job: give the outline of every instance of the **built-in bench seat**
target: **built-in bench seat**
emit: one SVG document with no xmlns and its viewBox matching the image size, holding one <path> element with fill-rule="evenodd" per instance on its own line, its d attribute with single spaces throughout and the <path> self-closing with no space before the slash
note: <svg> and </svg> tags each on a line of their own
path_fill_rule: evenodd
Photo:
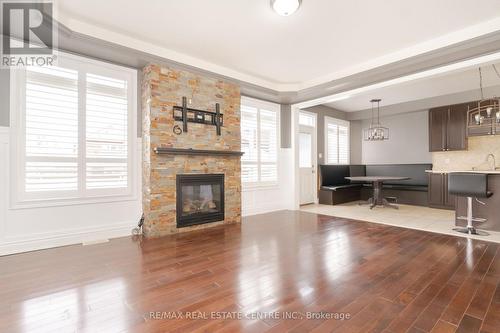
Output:
<svg viewBox="0 0 500 333">
<path fill-rule="evenodd" d="M 394 189 L 399 190 L 414 191 L 427 192 L 428 190 L 428 186 L 411 185 L 393 184 L 383 184 L 383 189 Z M 372 184 L 364 184 L 363 187 L 366 188 L 372 188 Z"/>
<path fill-rule="evenodd" d="M 329 186 L 322 186 L 321 189 L 325 190 L 336 191 L 349 188 L 360 188 L 364 185 L 360 184 L 349 184 L 345 185 Z"/>
<path fill-rule="evenodd" d="M 354 183 L 345 178 L 357 173 L 356 171 L 351 165 L 320 165 L 320 180 L 319 203 L 334 205 L 359 200 L 361 199 L 361 190 L 364 184 L 360 183 Z"/>
<path fill-rule="evenodd" d="M 392 197 L 396 197 L 400 203 L 428 206 L 428 178 L 425 170 L 432 169 L 432 164 L 386 164 L 384 165 L 320 165 L 320 179 L 319 202 L 323 204 L 330 204 L 334 205 L 362 199 L 365 200 L 372 196 L 372 183 L 358 183 L 347 180 L 346 177 L 355 176 L 395 176 L 408 177 L 411 179 L 400 181 L 392 181 L 383 184 L 383 196 Z"/>
</svg>

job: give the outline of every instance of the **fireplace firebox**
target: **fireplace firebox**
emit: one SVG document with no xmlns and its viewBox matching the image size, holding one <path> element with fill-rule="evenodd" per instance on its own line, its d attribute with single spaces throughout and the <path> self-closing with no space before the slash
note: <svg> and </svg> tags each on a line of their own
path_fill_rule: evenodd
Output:
<svg viewBox="0 0 500 333">
<path fill-rule="evenodd" d="M 224 220 L 224 174 L 180 174 L 176 176 L 176 188 L 177 194 L 176 205 L 177 227 L 180 228 L 195 225 Z"/>
</svg>

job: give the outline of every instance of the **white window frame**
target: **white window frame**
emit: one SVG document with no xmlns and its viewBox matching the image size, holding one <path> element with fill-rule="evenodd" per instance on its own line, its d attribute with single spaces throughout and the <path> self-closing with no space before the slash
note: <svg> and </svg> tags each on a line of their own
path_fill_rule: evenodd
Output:
<svg viewBox="0 0 500 333">
<path fill-rule="evenodd" d="M 313 112 L 303 110 L 299 110 L 298 124 L 299 126 L 312 127 L 316 128 L 317 126 L 317 114 Z M 300 121 L 300 116 L 303 115 L 312 119 L 313 121 L 312 125 L 306 124 L 301 124 Z"/>
<path fill-rule="evenodd" d="M 127 156 L 127 188 L 112 189 L 84 189 L 82 181 L 86 172 L 85 148 L 85 134 L 86 124 L 85 113 L 80 111 L 81 104 L 85 103 L 86 81 L 80 79 L 78 83 L 79 122 L 78 129 L 79 133 L 78 138 L 79 147 L 77 161 L 79 171 L 78 176 L 78 189 L 74 191 L 45 191 L 38 193 L 26 193 L 25 188 L 25 90 L 26 71 L 22 69 L 10 69 L 10 121 L 11 133 L 10 138 L 11 142 L 10 157 L 11 178 L 10 195 L 10 208 L 15 209 L 109 202 L 137 200 L 137 108 L 137 70 L 96 60 L 81 56 L 58 51 L 57 56 L 58 66 L 71 68 L 79 71 L 79 75 L 84 75 L 89 72 L 118 79 L 127 80 L 128 109 Z"/>
<path fill-rule="evenodd" d="M 329 163 L 328 154 L 328 125 L 331 124 L 347 127 L 347 146 L 348 158 L 346 164 L 350 164 L 350 153 L 351 155 L 350 146 L 350 122 L 348 121 L 335 118 L 331 117 L 325 116 L 324 121 L 324 154 L 325 158 L 324 163 L 331 165 L 340 165 L 340 163 Z M 337 137 L 337 147 L 339 147 L 338 140 L 338 134 Z M 340 156 L 339 151 L 337 151 L 337 156 Z"/>
<path fill-rule="evenodd" d="M 242 191 L 275 188 L 277 188 L 279 184 L 280 174 L 280 158 L 279 158 L 281 146 L 280 121 L 280 116 L 281 106 L 278 104 L 257 99 L 244 96 L 242 96 L 240 104 L 258 109 L 257 113 L 258 143 L 258 150 L 257 148 L 258 157 L 256 163 L 258 167 L 258 176 L 260 180 L 260 164 L 267 164 L 260 161 L 260 121 L 260 109 L 263 109 L 276 112 L 276 145 L 277 149 L 276 154 L 276 173 L 277 177 L 276 181 L 272 181 L 242 182 Z M 241 164 L 246 163 L 242 159 Z"/>
</svg>

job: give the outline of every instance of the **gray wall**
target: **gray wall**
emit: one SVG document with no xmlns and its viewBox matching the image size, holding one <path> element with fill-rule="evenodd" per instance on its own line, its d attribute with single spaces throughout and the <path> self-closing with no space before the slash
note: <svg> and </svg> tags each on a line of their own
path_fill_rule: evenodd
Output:
<svg viewBox="0 0 500 333">
<path fill-rule="evenodd" d="M 390 129 L 390 140 L 381 142 L 369 142 L 363 141 L 363 129 L 367 128 L 372 120 L 366 119 L 350 120 L 350 164 L 365 164 L 432 163 L 432 157 L 428 147 L 428 110 L 400 114 L 381 117 L 381 123 Z M 324 164 L 324 149 L 325 137 L 324 128 L 325 116 L 345 120 L 349 120 L 351 113 L 346 113 L 323 105 L 303 109 L 306 111 L 316 113 L 318 122 L 317 126 L 318 136 L 317 140 L 318 160 L 318 164 Z M 323 155 L 320 159 L 319 154 Z"/>
<path fill-rule="evenodd" d="M 362 134 L 363 126 L 362 121 L 350 121 L 350 164 L 362 164 L 362 141 L 359 139 L 362 138 Z"/>
<path fill-rule="evenodd" d="M 0 69 L 0 126 L 9 127 L 9 123 L 10 97 L 10 71 L 7 69 Z"/>
<path fill-rule="evenodd" d="M 281 148 L 291 148 L 291 129 L 292 123 L 291 118 L 291 105 L 287 104 L 283 104 L 281 105 L 280 116 L 280 124 Z"/>
<path fill-rule="evenodd" d="M 323 105 L 317 105 L 319 106 L 310 107 L 303 110 L 317 114 L 317 131 L 318 135 L 317 140 L 317 149 L 318 157 L 317 161 L 318 165 L 320 164 L 324 164 L 325 152 L 325 135 L 324 131 L 325 123 L 325 116 L 339 119 L 346 120 L 346 113 Z"/>
<path fill-rule="evenodd" d="M 429 151 L 428 126 L 428 110 L 383 117 L 380 120 L 382 125 L 389 128 L 390 139 L 386 141 L 376 142 L 363 141 L 362 134 L 362 129 L 367 128 L 370 124 L 370 120 L 366 119 L 361 121 L 350 122 L 361 124 L 361 131 L 352 132 L 351 142 L 357 141 L 356 145 L 361 145 L 361 162 L 364 164 L 427 163 L 432 163 L 432 157 Z"/>
</svg>

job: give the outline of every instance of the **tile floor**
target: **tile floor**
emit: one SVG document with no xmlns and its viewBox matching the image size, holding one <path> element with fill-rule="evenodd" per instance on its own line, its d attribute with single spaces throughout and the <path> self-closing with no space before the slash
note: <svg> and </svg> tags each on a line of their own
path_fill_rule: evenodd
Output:
<svg viewBox="0 0 500 333">
<path fill-rule="evenodd" d="M 468 235 L 456 232 L 451 229 L 454 227 L 454 211 L 407 205 L 400 205 L 398 210 L 391 208 L 377 207 L 371 210 L 365 205 L 360 206 L 357 202 L 354 202 L 335 206 L 315 204 L 301 206 L 301 211 L 309 212 L 326 215 L 353 219 L 402 227 L 439 233 L 465 237 L 500 243 L 500 232 L 494 232 L 488 231 L 490 236 L 480 236 Z"/>
</svg>

